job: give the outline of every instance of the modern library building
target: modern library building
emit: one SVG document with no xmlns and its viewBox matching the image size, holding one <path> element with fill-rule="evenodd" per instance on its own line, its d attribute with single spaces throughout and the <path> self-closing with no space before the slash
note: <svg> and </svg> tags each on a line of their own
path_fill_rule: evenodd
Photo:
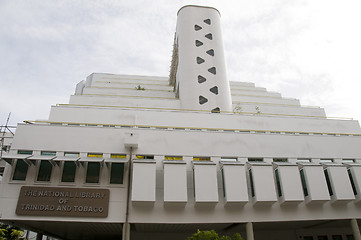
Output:
<svg viewBox="0 0 361 240">
<path fill-rule="evenodd" d="M 4 168 L 0 189 L 0 221 L 61 239 L 130 239 L 134 240 L 163 239 L 183 240 L 198 230 L 214 230 L 221 234 L 228 235 L 238 232 L 247 240 L 360 240 L 361 198 L 361 130 L 358 121 L 328 118 L 323 108 L 301 106 L 299 100 L 282 97 L 280 93 L 272 92 L 248 82 L 234 82 L 227 79 L 219 12 L 214 8 L 189 5 L 180 9 L 178 13 L 170 76 L 162 77 L 94 73 L 78 84 L 68 103 L 51 106 L 49 118 L 45 121 L 26 121 L 18 125 L 10 147 L 2 156 Z"/>
</svg>

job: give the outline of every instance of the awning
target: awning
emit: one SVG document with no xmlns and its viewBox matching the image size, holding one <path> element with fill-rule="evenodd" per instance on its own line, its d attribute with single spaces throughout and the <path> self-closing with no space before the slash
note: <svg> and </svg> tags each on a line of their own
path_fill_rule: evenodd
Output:
<svg viewBox="0 0 361 240">
<path fill-rule="evenodd" d="M 33 163 L 28 160 L 29 161 L 25 161 L 26 160 L 32 156 L 33 155 L 21 154 L 3 154 L 2 157 L 2 159 L 11 165 L 12 164 L 12 160 L 15 159 L 20 159 L 24 160 L 28 165 L 30 165 Z"/>
<path fill-rule="evenodd" d="M 104 163 L 105 158 L 104 160 L 104 158 L 88 157 L 83 157 L 79 159 L 79 161 L 82 165 L 85 162 L 99 162 L 102 167 Z"/>
<path fill-rule="evenodd" d="M 70 157 L 62 156 L 58 156 L 54 159 L 52 160 L 55 161 L 59 161 L 57 162 L 64 161 L 71 161 L 75 163 L 77 167 L 78 166 L 79 167 L 80 166 L 80 162 L 79 161 L 80 157 Z"/>
</svg>

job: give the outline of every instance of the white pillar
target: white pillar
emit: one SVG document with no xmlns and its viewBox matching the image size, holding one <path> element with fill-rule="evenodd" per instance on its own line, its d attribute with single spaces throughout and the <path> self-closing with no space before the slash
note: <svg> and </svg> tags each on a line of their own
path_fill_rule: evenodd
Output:
<svg viewBox="0 0 361 240">
<path fill-rule="evenodd" d="M 252 222 L 248 222 L 246 225 L 246 230 L 247 240 L 254 240 L 253 225 L 253 223 Z"/>
<path fill-rule="evenodd" d="M 130 240 L 130 224 L 128 223 L 124 223 L 123 226 L 122 236 L 122 240 Z"/>
<path fill-rule="evenodd" d="M 357 219 L 351 219 L 351 225 L 354 237 L 355 240 L 361 240 L 361 237 L 359 227 L 357 221 Z"/>
</svg>

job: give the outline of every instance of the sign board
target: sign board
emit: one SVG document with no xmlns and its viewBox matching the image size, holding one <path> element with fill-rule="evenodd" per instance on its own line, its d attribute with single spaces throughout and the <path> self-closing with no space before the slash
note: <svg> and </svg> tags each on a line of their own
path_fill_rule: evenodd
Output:
<svg viewBox="0 0 361 240">
<path fill-rule="evenodd" d="M 100 217 L 104 218 L 108 216 L 109 194 L 109 189 L 72 188 L 50 187 L 43 187 L 23 186 L 21 188 L 16 210 L 16 215 L 41 216 L 54 216 L 77 217 Z"/>
</svg>

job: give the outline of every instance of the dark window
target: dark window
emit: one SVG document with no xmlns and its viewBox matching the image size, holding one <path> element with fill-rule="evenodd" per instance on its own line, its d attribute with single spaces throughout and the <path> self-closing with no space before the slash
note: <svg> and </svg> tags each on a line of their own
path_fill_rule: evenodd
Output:
<svg viewBox="0 0 361 240">
<path fill-rule="evenodd" d="M 18 159 L 16 163 L 16 164 L 13 176 L 13 180 L 20 180 L 24 181 L 26 178 L 27 173 L 28 169 L 28 165 L 27 164 L 24 160 Z"/>
<path fill-rule="evenodd" d="M 327 184 L 328 190 L 331 197 L 333 194 L 333 192 L 330 180 L 327 169 L 325 169 L 324 172 Z"/>
<path fill-rule="evenodd" d="M 88 162 L 87 166 L 86 183 L 99 183 L 100 165 L 100 163 L 98 162 Z"/>
<path fill-rule="evenodd" d="M 52 166 L 50 162 L 46 160 L 42 160 L 40 163 L 39 172 L 38 171 L 37 181 L 50 181 L 52 169 Z"/>
<path fill-rule="evenodd" d="M 203 64 L 201 63 L 205 62 L 205 60 L 199 57 L 198 56 L 196 60 L 198 64 Z"/>
<path fill-rule="evenodd" d="M 209 25 L 211 24 L 211 20 L 209 19 L 205 19 L 203 22 Z"/>
<path fill-rule="evenodd" d="M 216 75 L 216 68 L 214 67 L 210 68 L 209 67 L 208 71 L 213 74 Z"/>
<path fill-rule="evenodd" d="M 56 152 L 50 151 L 41 151 L 41 155 L 46 156 L 56 156 Z"/>
<path fill-rule="evenodd" d="M 211 40 L 213 39 L 212 34 L 210 33 L 208 34 L 206 34 L 205 37 Z"/>
<path fill-rule="evenodd" d="M 304 195 L 307 196 L 308 196 L 308 191 L 306 181 L 304 174 L 304 170 L 302 168 L 300 171 L 301 181 L 303 189 Z"/>
<path fill-rule="evenodd" d="M 212 56 L 214 56 L 214 51 L 215 50 L 211 49 L 207 51 L 206 52 L 206 53 Z"/>
<path fill-rule="evenodd" d="M 18 154 L 32 155 L 33 153 L 33 151 L 29 150 L 18 150 Z"/>
<path fill-rule="evenodd" d="M 195 32 L 196 31 L 198 31 L 202 29 L 202 27 L 198 25 L 194 25 Z"/>
<path fill-rule="evenodd" d="M 317 240 L 328 240 L 328 237 L 326 236 L 317 236 Z"/>
<path fill-rule="evenodd" d="M 288 162 L 288 159 L 286 158 L 273 158 L 273 162 Z"/>
<path fill-rule="evenodd" d="M 354 240 L 354 236 L 352 235 L 346 235 L 346 239 L 349 240 Z"/>
<path fill-rule="evenodd" d="M 313 240 L 313 237 L 311 236 L 305 236 L 304 235 L 303 240 Z"/>
<path fill-rule="evenodd" d="M 202 83 L 206 81 L 206 78 L 200 75 L 198 75 L 198 83 Z"/>
<path fill-rule="evenodd" d="M 223 192 L 223 196 L 226 197 L 226 192 L 225 183 L 224 176 L 224 172 L 223 167 L 221 171 L 222 176 L 222 180 Z"/>
<path fill-rule="evenodd" d="M 154 155 L 136 155 L 136 159 L 149 159 L 147 160 L 151 159 L 154 159 Z"/>
<path fill-rule="evenodd" d="M 353 177 L 351 171 L 351 169 L 348 169 L 348 173 L 349 177 L 352 187 L 354 195 L 357 195 L 357 192 L 356 187 L 354 183 Z"/>
<path fill-rule="evenodd" d="M 215 93 L 213 94 L 218 95 L 218 88 L 219 87 L 215 86 L 211 88 L 210 87 L 210 92 Z"/>
<path fill-rule="evenodd" d="M 248 158 L 248 161 L 251 162 L 263 162 L 263 158 Z"/>
<path fill-rule="evenodd" d="M 278 196 L 281 197 L 282 195 L 281 185 L 279 175 L 279 170 L 277 169 L 275 169 L 276 185 L 277 183 Z"/>
<path fill-rule="evenodd" d="M 65 182 L 74 182 L 75 180 L 76 169 L 76 165 L 75 162 L 71 161 L 65 161 L 63 165 L 62 180 L 60 181 Z"/>
<path fill-rule="evenodd" d="M 197 40 L 196 39 L 195 44 L 197 47 L 204 45 L 203 44 L 201 41 Z"/>
<path fill-rule="evenodd" d="M 124 167 L 124 163 L 112 163 L 111 166 L 110 183 L 111 184 L 123 184 L 123 177 Z"/>
<path fill-rule="evenodd" d="M 215 108 L 210 111 L 213 113 L 220 113 L 220 108 L 218 107 Z"/>
<path fill-rule="evenodd" d="M 207 101 L 208 103 L 208 99 L 202 96 L 199 96 L 199 104 L 201 104 L 201 105 L 206 103 Z"/>
<path fill-rule="evenodd" d="M 332 240 L 342 240 L 342 235 L 332 235 Z"/>
<path fill-rule="evenodd" d="M 255 195 L 254 185 L 253 180 L 252 169 L 249 169 L 249 176 L 250 178 L 251 192 L 253 198 Z"/>
</svg>

